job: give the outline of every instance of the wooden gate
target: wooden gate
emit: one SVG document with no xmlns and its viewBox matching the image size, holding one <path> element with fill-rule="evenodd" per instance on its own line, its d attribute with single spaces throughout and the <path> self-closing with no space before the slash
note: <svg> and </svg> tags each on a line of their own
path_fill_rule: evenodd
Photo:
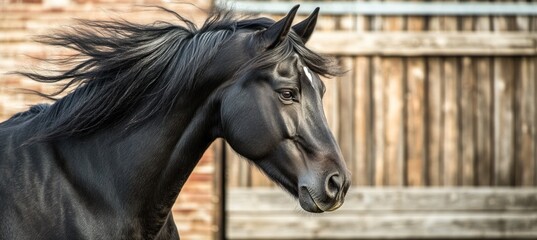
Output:
<svg viewBox="0 0 537 240">
<path fill-rule="evenodd" d="M 422 7 L 410 9 L 403 3 L 365 2 L 304 2 L 300 18 L 304 18 L 314 6 L 323 4 L 317 30 L 309 44 L 312 49 L 335 57 L 348 72 L 345 76 L 335 79 L 326 79 L 325 111 L 331 128 L 337 138 L 348 166 L 353 174 L 354 189 L 341 212 L 321 217 L 303 217 L 295 211 L 288 211 L 274 206 L 275 216 L 287 216 L 291 221 L 273 219 L 279 230 L 272 228 L 270 221 L 261 220 L 252 228 L 247 228 L 263 215 L 241 211 L 241 207 L 262 206 L 271 209 L 257 193 L 273 200 L 279 193 L 265 176 L 227 148 L 227 167 L 228 185 L 231 189 L 228 202 L 229 225 L 228 236 L 238 238 L 272 238 L 271 235 L 254 235 L 268 228 L 267 234 L 281 233 L 281 238 L 345 238 L 482 237 L 537 238 L 537 211 L 534 200 L 537 195 L 537 76 L 537 5 L 532 3 L 494 2 L 458 2 L 410 3 Z M 235 8 L 248 12 L 271 11 L 273 19 L 281 17 L 294 4 L 289 2 L 237 1 Z M 364 200 L 373 196 L 383 199 L 378 205 L 394 211 L 383 211 L 381 216 L 394 220 L 378 229 L 360 218 L 366 216 L 379 216 L 378 207 L 364 208 Z M 469 205 L 441 212 L 447 205 L 434 203 L 434 199 L 447 199 L 451 197 Z M 487 208 L 487 201 L 517 202 L 518 196 L 522 205 L 514 207 Z M 254 196 L 253 205 L 233 205 L 247 195 Z M 428 206 L 418 209 L 407 205 L 414 201 L 426 201 Z M 440 211 L 444 221 L 431 223 L 428 219 Z M 330 219 L 344 216 L 345 221 L 337 226 L 331 226 Z M 337 229 L 357 229 L 351 234 L 337 235 Z M 329 225 L 334 236 L 327 235 L 323 223 L 316 228 L 320 221 Z M 478 213 L 479 217 L 467 221 L 470 212 Z M 296 230 L 288 230 L 277 224 L 287 224 Z M 400 211 L 410 214 L 399 217 L 393 214 Z M 494 198 L 479 191 L 494 192 Z M 511 194 L 512 200 L 499 200 Z M 370 13 L 359 7 L 349 6 L 370 7 Z M 348 221 L 362 225 L 343 224 Z"/>
</svg>

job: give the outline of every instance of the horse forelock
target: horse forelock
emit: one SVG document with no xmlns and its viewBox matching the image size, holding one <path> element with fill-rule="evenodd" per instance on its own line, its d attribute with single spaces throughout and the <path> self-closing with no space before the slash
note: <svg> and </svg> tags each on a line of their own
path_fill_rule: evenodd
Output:
<svg viewBox="0 0 537 240">
<path fill-rule="evenodd" d="M 261 69 L 273 66 L 277 63 L 282 62 L 294 55 L 298 55 L 301 60 L 301 62 L 313 72 L 326 77 L 340 76 L 343 72 L 337 63 L 333 58 L 321 55 L 311 50 L 304 45 L 300 37 L 295 33 L 292 30 L 283 41 L 273 49 L 266 51 L 251 59 L 239 73 L 246 71 L 252 68 L 259 68 Z"/>
</svg>

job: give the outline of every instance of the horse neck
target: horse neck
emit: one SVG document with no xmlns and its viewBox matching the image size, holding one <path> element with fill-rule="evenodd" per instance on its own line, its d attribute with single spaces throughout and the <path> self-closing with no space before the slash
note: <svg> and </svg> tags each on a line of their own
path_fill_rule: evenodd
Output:
<svg viewBox="0 0 537 240">
<path fill-rule="evenodd" d="M 122 133 L 121 124 L 83 139 L 69 139 L 60 142 L 58 148 L 66 162 L 65 169 L 72 181 L 77 183 L 78 191 L 89 198 L 88 202 L 100 203 L 115 215 L 122 211 L 120 215 L 136 215 L 140 217 L 149 217 L 154 220 L 166 218 L 183 185 L 206 149 L 216 137 L 214 128 L 217 124 L 217 106 L 210 101 L 206 101 L 198 106 L 178 107 L 177 111 L 148 120 L 146 124 L 127 134 Z"/>
</svg>

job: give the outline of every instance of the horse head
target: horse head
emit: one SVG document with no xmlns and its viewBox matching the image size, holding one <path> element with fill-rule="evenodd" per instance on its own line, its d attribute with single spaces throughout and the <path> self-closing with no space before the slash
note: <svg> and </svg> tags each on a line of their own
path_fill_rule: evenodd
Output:
<svg viewBox="0 0 537 240">
<path fill-rule="evenodd" d="M 238 57 L 246 60 L 233 76 L 231 82 L 222 93 L 220 111 L 222 135 L 234 150 L 251 161 L 275 182 L 299 199 L 300 204 L 303 209 L 310 212 L 321 212 L 335 210 L 341 206 L 350 184 L 350 174 L 346 166 L 338 145 L 328 126 L 323 110 L 322 99 L 326 88 L 318 75 L 323 73 L 317 61 L 325 61 L 321 57 L 304 47 L 314 29 L 318 12 L 318 8 L 305 20 L 293 26 L 292 22 L 298 9 L 297 5 L 282 19 L 263 29 L 238 33 L 242 42 L 249 47 Z"/>
</svg>

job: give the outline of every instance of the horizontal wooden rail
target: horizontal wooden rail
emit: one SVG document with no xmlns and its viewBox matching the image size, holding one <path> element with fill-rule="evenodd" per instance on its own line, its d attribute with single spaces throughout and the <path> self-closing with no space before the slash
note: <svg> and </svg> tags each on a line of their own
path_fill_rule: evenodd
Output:
<svg viewBox="0 0 537 240">
<path fill-rule="evenodd" d="M 479 239 L 490 238 L 522 238 L 533 239 L 537 238 L 537 188 L 354 188 L 349 192 L 344 205 L 335 212 L 316 215 L 304 213 L 295 200 L 279 189 L 264 188 L 240 189 L 235 188 L 228 191 L 228 239 L 305 239 L 310 238 L 333 239 L 367 239 L 444 238 L 475 238 Z"/>
<path fill-rule="evenodd" d="M 322 53 L 334 55 L 374 55 L 397 56 L 507 56 L 537 55 L 537 34 L 533 33 L 499 33 L 477 32 L 426 32 L 422 33 L 410 32 L 372 33 L 341 32 L 318 32 L 313 35 L 312 39 L 308 44 L 311 48 Z"/>
<path fill-rule="evenodd" d="M 459 2 L 455 3 L 445 2 L 380 2 L 376 1 L 372 2 L 342 1 L 329 2 L 313 1 L 303 2 L 253 1 L 249 0 L 229 1 L 222 0 L 216 3 L 222 7 L 230 7 L 238 11 L 256 13 L 284 14 L 288 12 L 291 7 L 298 3 L 302 4 L 299 13 L 308 14 L 316 7 L 320 7 L 323 14 L 338 15 L 356 14 L 361 15 L 457 15 L 461 16 L 468 15 L 537 15 L 537 4 L 517 2 L 508 3 L 470 2 Z"/>
<path fill-rule="evenodd" d="M 431 211 L 530 211 L 537 211 L 537 188 L 475 188 L 471 187 L 451 188 L 386 188 L 355 188 L 351 189 L 341 210 L 346 211 Z M 230 193 L 231 198 L 227 210 L 234 212 L 242 212 L 255 211 L 260 212 L 271 211 L 291 211 L 301 209 L 294 200 L 279 189 L 258 187 L 260 188 L 231 188 Z"/>
</svg>

